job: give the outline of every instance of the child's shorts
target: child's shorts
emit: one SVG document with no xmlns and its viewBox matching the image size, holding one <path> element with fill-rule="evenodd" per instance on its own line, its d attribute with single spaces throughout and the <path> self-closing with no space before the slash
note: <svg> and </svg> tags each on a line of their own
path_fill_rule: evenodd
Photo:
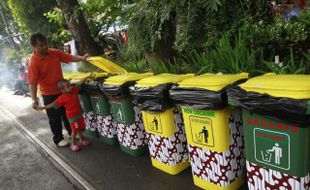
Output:
<svg viewBox="0 0 310 190">
<path fill-rule="evenodd" d="M 83 117 L 82 117 L 78 120 L 70 123 L 71 129 L 73 133 L 76 133 L 78 129 L 84 130 L 85 128 L 85 123 Z"/>
</svg>

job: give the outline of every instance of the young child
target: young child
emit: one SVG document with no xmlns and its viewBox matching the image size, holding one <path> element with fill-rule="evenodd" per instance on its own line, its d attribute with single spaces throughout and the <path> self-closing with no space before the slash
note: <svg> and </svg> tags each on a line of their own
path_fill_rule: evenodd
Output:
<svg viewBox="0 0 310 190">
<path fill-rule="evenodd" d="M 48 105 L 41 107 L 38 108 L 38 110 L 49 109 L 53 108 L 57 109 L 63 106 L 66 108 L 66 114 L 70 123 L 71 129 L 72 129 L 71 140 L 71 150 L 75 152 L 79 151 L 80 147 L 76 144 L 76 135 L 78 135 L 79 139 L 79 145 L 82 146 L 88 146 L 90 143 L 84 139 L 82 134 L 85 128 L 85 125 L 83 117 L 83 112 L 78 98 L 78 94 L 81 89 L 81 84 L 85 82 L 87 79 L 91 77 L 92 76 L 88 76 L 80 81 L 80 82 L 73 86 L 72 86 L 68 80 L 64 79 L 61 80 L 57 82 L 57 87 L 61 90 L 62 94 L 52 103 Z"/>
</svg>

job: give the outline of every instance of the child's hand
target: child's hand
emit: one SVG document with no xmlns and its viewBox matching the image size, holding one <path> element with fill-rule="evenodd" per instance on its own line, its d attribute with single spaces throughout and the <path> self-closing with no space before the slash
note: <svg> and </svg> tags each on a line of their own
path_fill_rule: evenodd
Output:
<svg viewBox="0 0 310 190">
<path fill-rule="evenodd" d="M 40 111 L 44 110 L 46 108 L 44 107 L 39 107 L 41 106 L 37 107 L 37 110 Z"/>
<path fill-rule="evenodd" d="M 87 78 L 89 79 L 90 78 L 94 78 L 95 77 L 95 73 L 92 72 Z"/>
</svg>

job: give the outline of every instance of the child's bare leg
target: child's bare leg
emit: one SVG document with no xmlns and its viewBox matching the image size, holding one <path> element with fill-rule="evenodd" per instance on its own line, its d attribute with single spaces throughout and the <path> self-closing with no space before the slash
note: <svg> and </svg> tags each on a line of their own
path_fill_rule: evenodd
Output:
<svg viewBox="0 0 310 190">
<path fill-rule="evenodd" d="M 82 130 L 80 129 L 79 128 L 77 132 L 78 134 L 79 142 L 82 142 L 83 140 Z"/>
<path fill-rule="evenodd" d="M 77 133 L 76 132 L 72 132 L 71 137 L 71 143 L 72 147 L 74 145 L 76 145 L 76 135 Z"/>
<path fill-rule="evenodd" d="M 85 146 L 87 146 L 91 143 L 89 142 L 83 138 L 83 130 L 81 129 L 80 128 L 78 132 L 79 136 L 80 140 L 79 138 L 80 145 Z"/>
<path fill-rule="evenodd" d="M 75 152 L 79 151 L 80 149 L 78 145 L 76 145 L 76 135 L 77 133 L 72 131 L 71 138 L 71 143 L 72 141 L 71 146 L 71 150 Z"/>
</svg>

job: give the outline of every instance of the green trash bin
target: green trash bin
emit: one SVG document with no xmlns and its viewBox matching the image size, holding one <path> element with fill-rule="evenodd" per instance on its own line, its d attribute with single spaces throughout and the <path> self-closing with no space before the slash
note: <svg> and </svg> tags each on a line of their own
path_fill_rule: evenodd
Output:
<svg viewBox="0 0 310 190">
<path fill-rule="evenodd" d="M 110 97 L 110 102 L 114 120 L 125 125 L 130 125 L 134 123 L 135 119 L 135 113 L 133 108 L 134 106 L 132 102 L 132 98 L 128 96 L 129 97 L 119 98 L 114 98 Z"/>
<path fill-rule="evenodd" d="M 94 113 L 98 115 L 106 116 L 110 115 L 110 106 L 108 100 L 106 96 L 102 94 L 95 94 L 97 95 L 92 95 L 90 96 L 91 104 L 93 108 Z"/>
<path fill-rule="evenodd" d="M 310 189 L 310 92 L 310 75 L 283 75 L 267 74 L 265 75 L 253 78 L 242 84 L 238 87 L 230 89 L 228 93 L 231 104 L 242 107 L 245 139 L 247 173 L 249 189 L 286 189 L 303 190 Z"/>
<path fill-rule="evenodd" d="M 101 90 L 100 91 L 99 85 L 104 79 L 106 75 L 104 75 L 97 79 L 93 79 L 93 81 L 87 82 L 82 85 L 82 91 L 81 93 L 85 96 L 82 96 L 81 100 L 82 100 L 81 104 L 86 110 L 89 109 L 88 103 L 86 102 L 90 102 L 90 103 L 92 110 L 88 112 L 85 112 L 86 130 L 86 134 L 90 136 L 97 137 L 99 137 L 98 130 L 98 115 L 104 115 L 108 113 L 109 108 L 109 104 L 108 104 L 104 95 Z"/>
<path fill-rule="evenodd" d="M 81 105 L 81 106 L 84 112 L 87 112 L 85 113 L 92 111 L 92 109 L 90 99 L 88 95 L 84 94 L 80 94 L 78 95 Z"/>
<path fill-rule="evenodd" d="M 88 135 L 93 136 L 97 136 L 96 131 L 96 126 L 97 128 L 96 122 L 97 124 L 95 113 L 93 112 L 91 103 L 89 95 L 82 93 L 81 92 L 78 96 L 80 101 L 80 103 L 84 113 L 83 112 L 83 116 L 85 123 L 85 130 Z"/>
<path fill-rule="evenodd" d="M 111 113 L 109 101 L 107 97 L 102 93 L 100 94 L 94 94 L 90 97 L 93 109 L 95 114 L 96 114 L 97 124 L 97 129 L 99 137 L 99 141 L 100 140 L 105 143 L 111 145 L 117 144 L 118 142 L 117 137 L 116 126 L 113 121 L 113 117 Z"/>
<path fill-rule="evenodd" d="M 121 150 L 126 153 L 133 156 L 138 156 L 144 153 L 148 150 L 147 145 L 147 141 L 143 124 L 141 112 L 139 108 L 135 106 L 129 93 L 129 87 L 135 84 L 137 80 L 153 75 L 150 73 L 139 74 L 137 73 L 129 73 L 127 74 L 121 75 L 108 78 L 101 87 L 103 91 L 108 98 L 111 106 L 111 110 L 113 114 L 113 119 L 114 119 L 117 131 L 117 135 Z"/>
</svg>

